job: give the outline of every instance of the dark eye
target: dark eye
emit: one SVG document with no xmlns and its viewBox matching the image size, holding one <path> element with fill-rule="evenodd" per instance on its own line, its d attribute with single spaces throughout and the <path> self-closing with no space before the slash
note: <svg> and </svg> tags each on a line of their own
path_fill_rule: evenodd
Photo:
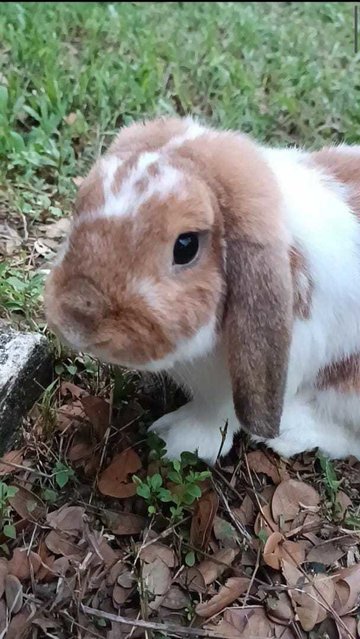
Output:
<svg viewBox="0 0 360 639">
<path fill-rule="evenodd" d="M 199 241 L 198 234 L 193 232 L 185 233 L 179 236 L 176 241 L 174 246 L 173 255 L 174 259 L 174 263 L 178 265 L 182 265 L 190 263 L 196 256 L 198 252 L 199 245 Z"/>
</svg>

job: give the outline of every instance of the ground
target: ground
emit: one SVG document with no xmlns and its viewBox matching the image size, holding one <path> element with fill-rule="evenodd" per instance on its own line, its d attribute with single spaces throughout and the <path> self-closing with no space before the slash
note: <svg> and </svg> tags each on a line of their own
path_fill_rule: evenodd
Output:
<svg viewBox="0 0 360 639">
<path fill-rule="evenodd" d="M 19 443 L 0 467 L 0 543 L 0 637 L 117 638 L 201 637 L 311 639 L 358 636 L 357 618 L 360 583 L 359 551 L 360 465 L 355 459 L 333 464 L 313 453 L 286 462 L 264 449 L 253 449 L 240 437 L 231 456 L 211 472 L 191 456 L 169 465 L 162 457 L 161 443 L 147 435 L 146 427 L 169 406 L 182 401 L 175 390 L 148 379 L 104 367 L 85 356 L 68 353 L 47 333 L 42 310 L 42 283 L 64 231 L 77 185 L 99 152 L 105 149 L 118 127 L 133 120 L 161 113 L 194 114 L 217 126 L 242 128 L 268 144 L 296 144 L 317 149 L 326 143 L 359 142 L 359 55 L 355 55 L 354 10 L 352 3 L 29 3 L 1 3 L 0 18 L 0 312 L 2 321 L 46 333 L 56 351 L 54 381 L 26 418 Z"/>
</svg>

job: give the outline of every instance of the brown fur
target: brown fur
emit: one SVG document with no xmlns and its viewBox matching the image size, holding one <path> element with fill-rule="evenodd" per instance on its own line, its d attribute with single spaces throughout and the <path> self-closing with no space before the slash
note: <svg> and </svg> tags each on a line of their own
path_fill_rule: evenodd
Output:
<svg viewBox="0 0 360 639">
<path fill-rule="evenodd" d="M 349 190 L 347 200 L 354 213 L 360 218 L 360 147 L 358 147 L 358 152 L 347 149 L 339 149 L 335 148 L 325 148 L 317 152 L 311 153 L 309 157 L 311 163 L 321 167 L 329 175 L 333 177 L 340 183 L 345 185 Z"/>
<path fill-rule="evenodd" d="M 313 289 L 313 282 L 307 266 L 305 258 L 302 252 L 297 247 L 293 246 L 290 249 L 290 265 L 292 277 L 294 294 L 293 297 L 293 311 L 295 316 L 304 320 L 309 319 L 311 312 L 311 305 Z"/>
<path fill-rule="evenodd" d="M 360 354 L 354 354 L 342 360 L 333 363 L 323 368 L 317 376 L 316 385 L 320 390 L 326 390 L 331 388 L 343 393 L 360 393 Z"/>
<path fill-rule="evenodd" d="M 92 168 L 87 177 L 82 182 L 77 194 L 74 207 L 74 211 L 75 215 L 85 211 L 90 212 L 101 209 L 105 203 L 102 182 L 102 178 L 99 160 Z"/>
</svg>

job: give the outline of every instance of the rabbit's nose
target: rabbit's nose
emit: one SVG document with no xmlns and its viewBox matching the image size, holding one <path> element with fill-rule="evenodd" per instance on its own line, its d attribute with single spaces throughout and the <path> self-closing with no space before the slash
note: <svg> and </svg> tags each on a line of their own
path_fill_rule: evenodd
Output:
<svg viewBox="0 0 360 639">
<path fill-rule="evenodd" d="M 45 291 L 45 301 L 46 315 L 49 326 L 63 338 L 70 343 L 79 347 L 79 341 L 86 343 L 96 331 L 100 323 L 105 311 L 105 304 L 101 293 L 94 284 L 84 277 L 76 277 L 64 287 L 54 281 L 49 281 Z"/>
</svg>

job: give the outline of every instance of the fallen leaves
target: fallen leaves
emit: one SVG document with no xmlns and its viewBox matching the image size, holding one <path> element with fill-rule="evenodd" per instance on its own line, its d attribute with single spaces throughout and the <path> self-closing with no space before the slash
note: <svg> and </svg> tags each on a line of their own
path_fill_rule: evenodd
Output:
<svg viewBox="0 0 360 639">
<path fill-rule="evenodd" d="M 142 563 L 142 578 L 145 588 L 153 598 L 149 605 L 153 609 L 157 609 L 162 602 L 162 597 L 169 591 L 172 581 L 172 573 L 170 569 L 176 565 L 176 557 L 174 551 L 170 548 L 162 544 L 154 543 L 141 549 L 139 553 L 139 557 Z"/>
<path fill-rule="evenodd" d="M 102 515 L 103 520 L 107 528 L 115 535 L 123 536 L 138 535 L 145 527 L 146 523 L 146 519 L 142 516 L 127 512 L 116 512 L 108 510 L 105 510 Z"/>
<path fill-rule="evenodd" d="M 103 495 L 120 498 L 126 498 L 136 495 L 136 485 L 129 479 L 129 475 L 133 474 L 141 468 L 142 464 L 140 459 L 136 452 L 132 449 L 127 449 L 114 457 L 111 463 L 101 474 L 98 481 L 98 489 Z"/>
<path fill-rule="evenodd" d="M 21 584 L 19 580 L 16 576 L 12 575 L 7 575 L 5 579 L 5 598 L 7 606 L 11 614 L 16 615 L 21 610 L 23 603 L 23 589 Z"/>
<path fill-rule="evenodd" d="M 317 513 L 319 509 L 320 497 L 316 490 L 308 484 L 290 479 L 279 484 L 274 493 L 271 504 L 273 519 L 275 523 L 279 525 L 281 530 L 289 530 L 295 519 L 300 513 L 309 514 Z"/>
<path fill-rule="evenodd" d="M 190 543 L 197 548 L 202 549 L 207 547 L 210 537 L 214 520 L 219 506 L 219 499 L 215 492 L 207 492 L 199 499 L 195 505 L 194 513 L 192 519 L 190 533 Z"/>
<path fill-rule="evenodd" d="M 0 476 L 11 473 L 16 471 L 16 468 L 13 466 L 21 466 L 23 462 L 24 456 L 24 450 L 14 450 L 5 454 L 0 460 Z"/>
<path fill-rule="evenodd" d="M 46 511 L 45 505 L 42 501 L 36 494 L 20 485 L 15 485 L 12 487 L 16 488 L 16 493 L 8 499 L 11 506 L 23 520 L 38 521 L 44 518 Z"/>
<path fill-rule="evenodd" d="M 256 608 L 251 608 L 229 609 L 225 611 L 223 621 L 214 629 L 218 634 L 222 634 L 230 639 L 259 639 L 274 638 L 273 628 L 266 616 L 262 608 Z"/>
<path fill-rule="evenodd" d="M 77 506 L 66 506 L 47 515 L 46 521 L 50 526 L 56 530 L 68 533 L 72 535 L 80 535 L 83 531 L 85 515 L 85 509 Z"/>
<path fill-rule="evenodd" d="M 253 472 L 258 473 L 262 473 L 266 475 L 271 478 L 274 484 L 279 484 L 284 477 L 284 471 L 280 472 L 279 466 L 275 463 L 275 458 L 270 458 L 270 455 L 265 454 L 262 450 L 251 451 L 247 456 L 247 459 L 249 467 Z"/>
<path fill-rule="evenodd" d="M 205 585 L 209 585 L 221 576 L 232 564 L 237 554 L 237 551 L 231 548 L 226 549 L 222 549 L 215 553 L 212 558 L 203 560 L 197 567 L 203 577 Z"/>
<path fill-rule="evenodd" d="M 280 570 L 282 560 L 285 560 L 297 566 L 305 561 L 305 550 L 299 543 L 288 541 L 284 538 L 282 534 L 278 532 L 273 532 L 267 540 L 263 550 L 263 558 L 266 564 L 275 570 Z"/>
<path fill-rule="evenodd" d="M 100 397 L 94 397 L 89 395 L 82 398 L 81 401 L 83 407 L 86 415 L 90 421 L 93 427 L 95 435 L 98 441 L 102 440 L 109 426 L 110 420 L 110 404 Z"/>
<path fill-rule="evenodd" d="M 242 594 L 246 593 L 249 587 L 250 581 L 248 578 L 239 578 L 234 577 L 227 579 L 224 585 L 220 588 L 219 592 L 208 601 L 197 605 L 195 609 L 196 613 L 201 617 L 210 617 L 218 613 L 238 599 Z"/>
</svg>

